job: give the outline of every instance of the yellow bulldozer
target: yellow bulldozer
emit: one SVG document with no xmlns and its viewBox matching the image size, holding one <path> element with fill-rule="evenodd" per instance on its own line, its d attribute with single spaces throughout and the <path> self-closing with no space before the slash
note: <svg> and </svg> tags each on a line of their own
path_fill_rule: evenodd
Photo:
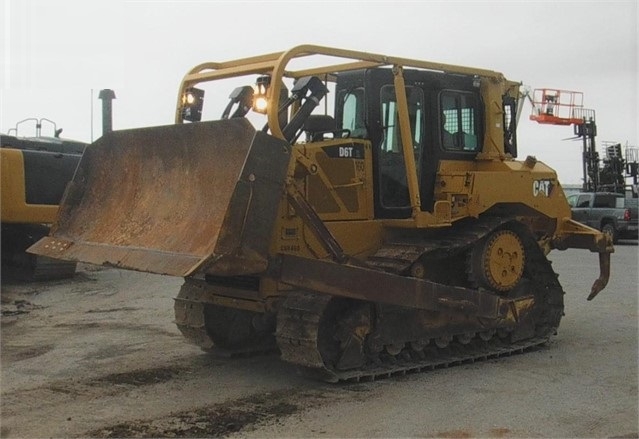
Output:
<svg viewBox="0 0 639 439">
<path fill-rule="evenodd" d="M 545 343 L 555 334 L 563 313 L 563 290 L 546 256 L 553 249 L 581 248 L 599 254 L 600 272 L 587 299 L 592 299 L 608 283 L 612 245 L 604 234 L 571 220 L 571 212 L 555 171 L 533 157 L 517 160 L 516 123 L 519 84 L 494 71 L 304 44 L 286 51 L 230 61 L 202 63 L 188 72 L 180 85 L 174 125 L 110 132 L 89 146 L 66 193 L 53 232 L 30 249 L 39 255 L 186 278 L 174 304 L 176 324 L 187 339 L 205 350 L 223 350 L 232 354 L 279 350 L 283 359 L 309 375 L 331 382 L 381 377 L 520 352 Z M 230 80 L 236 84 L 218 120 L 203 121 L 207 88 Z M 262 114 L 263 123 L 252 121 Z"/>
</svg>

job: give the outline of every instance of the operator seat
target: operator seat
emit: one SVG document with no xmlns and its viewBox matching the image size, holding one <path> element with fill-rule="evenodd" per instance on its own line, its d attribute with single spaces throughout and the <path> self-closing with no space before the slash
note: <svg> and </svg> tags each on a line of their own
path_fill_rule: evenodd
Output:
<svg viewBox="0 0 639 439">
<path fill-rule="evenodd" d="M 331 115 L 310 115 L 305 122 L 303 126 L 303 130 L 306 135 L 306 142 L 315 142 L 325 140 L 325 135 L 331 133 L 333 137 L 342 136 L 350 137 L 350 130 L 344 129 L 337 129 L 336 121 Z"/>
</svg>

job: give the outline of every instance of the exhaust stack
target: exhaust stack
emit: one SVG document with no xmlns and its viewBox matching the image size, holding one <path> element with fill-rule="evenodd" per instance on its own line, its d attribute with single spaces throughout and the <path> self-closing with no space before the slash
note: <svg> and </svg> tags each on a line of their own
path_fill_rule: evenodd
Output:
<svg viewBox="0 0 639 439">
<path fill-rule="evenodd" d="M 113 130 L 112 115 L 112 100 L 116 98 L 114 91 L 110 89 L 104 89 L 99 92 L 98 98 L 102 100 L 102 134 L 105 135 Z"/>
</svg>

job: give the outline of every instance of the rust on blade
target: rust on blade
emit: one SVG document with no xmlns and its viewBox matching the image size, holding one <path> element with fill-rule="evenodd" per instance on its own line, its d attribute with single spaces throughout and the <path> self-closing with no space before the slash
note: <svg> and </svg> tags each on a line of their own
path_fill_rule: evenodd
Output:
<svg viewBox="0 0 639 439">
<path fill-rule="evenodd" d="M 28 251 L 58 259 L 86 262 L 98 265 L 112 266 L 121 268 L 167 275 L 182 276 L 192 270 L 194 266 L 199 265 L 201 257 L 182 254 L 127 247 L 116 247 L 103 244 L 80 242 L 76 243 L 51 237 L 45 237 L 32 246 Z"/>
<path fill-rule="evenodd" d="M 245 224 L 248 220 L 240 215 L 246 215 L 257 201 L 236 195 L 237 188 L 246 186 L 242 178 L 255 180 L 260 170 L 248 171 L 244 168 L 256 137 L 256 131 L 245 118 L 110 132 L 87 148 L 73 180 L 68 187 L 50 237 L 32 246 L 31 252 L 58 258 L 180 276 L 190 274 L 206 261 L 224 256 L 215 254 L 219 238 L 229 235 L 224 225 Z M 281 193 L 289 150 L 283 155 L 281 145 L 277 151 L 284 156 L 280 162 L 284 163 L 273 177 L 271 192 Z M 232 242 L 222 238 L 222 251 L 241 257 L 243 240 L 237 237 Z M 263 215 L 273 220 L 277 206 L 272 197 L 268 201 L 276 206 Z M 234 207 L 231 202 L 239 198 L 243 205 Z M 250 257 L 267 257 L 248 250 Z"/>
</svg>

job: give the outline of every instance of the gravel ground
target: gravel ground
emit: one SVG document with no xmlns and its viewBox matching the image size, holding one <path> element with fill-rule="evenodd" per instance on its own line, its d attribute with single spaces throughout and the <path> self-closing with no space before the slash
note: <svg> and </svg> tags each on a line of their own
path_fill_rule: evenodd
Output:
<svg viewBox="0 0 639 439">
<path fill-rule="evenodd" d="M 598 272 L 597 256 L 584 251 L 555 252 L 550 255 L 566 292 L 566 313 L 557 336 L 545 347 L 520 355 L 366 383 L 331 385 L 305 380 L 275 355 L 235 359 L 207 355 L 185 342 L 173 323 L 172 299 L 178 290 L 182 279 L 84 266 L 73 280 L 30 284 L 2 283 L 1 370 L 1 437 L 356 437 L 638 437 L 638 313 L 637 245 L 633 242 L 618 246 L 613 256 L 611 284 L 591 303 L 585 299 Z"/>
</svg>

